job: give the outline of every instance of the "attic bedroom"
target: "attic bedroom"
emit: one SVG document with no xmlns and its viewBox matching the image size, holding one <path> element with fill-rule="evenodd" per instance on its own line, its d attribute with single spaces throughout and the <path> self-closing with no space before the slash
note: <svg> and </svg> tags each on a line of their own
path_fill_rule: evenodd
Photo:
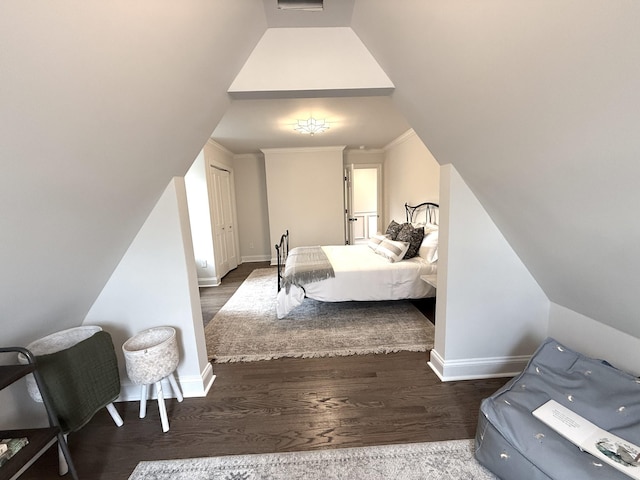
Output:
<svg viewBox="0 0 640 480">
<path fill-rule="evenodd" d="M 404 201 L 422 201 L 419 182 L 404 170 L 405 155 L 392 156 L 408 144 L 439 169 L 438 198 L 441 210 L 439 276 L 434 347 L 417 370 L 436 377 L 441 388 L 463 382 L 492 381 L 486 395 L 523 369 L 546 336 L 586 355 L 604 360 L 637 376 L 640 329 L 636 320 L 635 279 L 640 229 L 632 220 L 637 199 L 638 106 L 637 23 L 640 7 L 627 1 L 469 2 L 409 2 L 400 6 L 380 0 L 328 1 L 320 12 L 278 9 L 275 0 L 188 2 L 179 6 L 149 2 L 25 3 L 7 0 L 0 7 L 0 61 L 5 67 L 0 78 L 0 148 L 3 170 L 1 231 L 3 346 L 24 345 L 53 332 L 84 325 L 100 325 L 112 335 L 119 364 L 122 405 L 139 400 L 138 389 L 128 381 L 121 346 L 130 336 L 152 326 L 171 325 L 178 329 L 181 353 L 177 374 L 186 400 L 204 398 L 222 381 L 207 355 L 197 278 L 210 265 L 196 262 L 188 173 L 211 162 L 233 170 L 238 226 L 237 264 L 268 261 L 284 222 L 270 216 L 272 201 L 262 182 L 267 176 L 261 150 L 288 147 L 261 139 L 258 151 L 233 151 L 231 139 L 213 134 L 240 104 L 256 108 L 261 101 L 380 97 L 388 100 L 408 126 L 384 143 L 387 169 L 396 161 L 404 168 L 384 171 L 384 179 L 395 179 L 384 188 L 383 223 L 402 216 Z M 42 424 L 47 416 L 23 389 L 0 392 L 2 429 Z M 351 145 L 351 156 L 369 142 L 334 141 L 332 145 Z M 244 224 L 249 209 L 260 213 Z"/>
</svg>

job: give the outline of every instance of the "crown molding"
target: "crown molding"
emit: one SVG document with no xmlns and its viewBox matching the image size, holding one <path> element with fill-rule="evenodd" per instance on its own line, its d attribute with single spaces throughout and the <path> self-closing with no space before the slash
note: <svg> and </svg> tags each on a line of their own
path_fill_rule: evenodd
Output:
<svg viewBox="0 0 640 480">
<path fill-rule="evenodd" d="M 260 150 L 265 154 L 270 153 L 302 153 L 335 151 L 344 151 L 346 144 L 341 146 L 319 147 L 310 147 L 288 148 L 264 148 Z"/>
<path fill-rule="evenodd" d="M 207 141 L 207 144 L 211 146 L 228 155 L 232 156 L 232 157 L 236 155 L 225 147 L 214 140 L 210 137 L 209 137 Z"/>
<path fill-rule="evenodd" d="M 355 148 L 351 149 L 347 149 L 344 151 L 350 155 L 358 155 L 377 154 L 381 154 L 385 152 L 386 151 L 382 148 L 374 148 L 364 149 Z"/>
<path fill-rule="evenodd" d="M 261 152 L 255 152 L 257 153 L 252 153 L 234 154 L 233 158 L 235 159 L 233 160 L 239 159 L 237 160 L 248 159 L 256 159 L 263 158 L 264 156 L 265 155 Z"/>
<path fill-rule="evenodd" d="M 416 136 L 416 132 L 411 128 L 401 135 L 387 144 L 382 149 L 386 151 L 399 145 L 405 142 L 412 137 Z"/>
</svg>

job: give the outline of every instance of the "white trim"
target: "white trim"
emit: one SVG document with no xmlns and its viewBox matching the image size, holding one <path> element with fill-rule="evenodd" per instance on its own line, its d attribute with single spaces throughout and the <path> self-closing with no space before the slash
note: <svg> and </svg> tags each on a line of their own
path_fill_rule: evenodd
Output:
<svg viewBox="0 0 640 480">
<path fill-rule="evenodd" d="M 411 138 L 416 135 L 416 132 L 411 128 L 404 133 L 399 136 L 384 146 L 382 150 L 386 151 L 394 147 L 395 147 Z"/>
<path fill-rule="evenodd" d="M 241 263 L 245 263 L 260 262 L 269 261 L 271 260 L 271 256 L 267 254 L 263 255 L 243 256 L 241 258 Z"/>
<path fill-rule="evenodd" d="M 378 154 L 382 154 L 385 152 L 384 148 L 366 148 L 362 149 L 358 148 L 348 148 L 350 149 L 345 149 L 345 153 L 347 153 L 350 155 L 361 155 Z M 378 165 L 377 163 L 374 165 Z M 371 164 L 369 165 L 373 165 L 375 164 Z"/>
<path fill-rule="evenodd" d="M 205 397 L 213 384 L 216 377 L 213 373 L 212 363 L 208 363 L 200 376 L 175 376 L 184 398 L 197 397 Z M 131 401 L 139 401 L 140 397 L 141 385 L 133 384 L 128 378 L 125 380 L 121 380 L 121 390 L 116 402 Z M 162 382 L 163 392 L 166 398 L 175 398 L 168 380 L 164 379 Z M 150 388 L 151 394 L 151 399 L 155 399 L 155 389 Z"/>
<path fill-rule="evenodd" d="M 495 357 L 449 360 L 444 360 L 440 354 L 434 348 L 430 352 L 430 360 L 428 364 L 442 382 L 491 378 L 511 377 L 520 373 L 526 366 L 530 358 L 529 355 L 505 357 Z"/>
<path fill-rule="evenodd" d="M 208 138 L 207 143 L 222 152 L 232 157 L 236 155 L 235 154 L 222 145 L 218 143 L 214 140 L 212 138 Z"/>
<path fill-rule="evenodd" d="M 267 153 L 303 153 L 308 152 L 331 151 L 342 151 L 346 148 L 346 144 L 341 146 L 319 147 L 311 147 L 289 148 L 262 148 L 261 151 L 266 154 Z"/>
<path fill-rule="evenodd" d="M 217 276 L 213 277 L 206 277 L 198 278 L 198 286 L 201 287 L 211 287 L 220 285 L 221 283 L 220 278 L 219 280 Z"/>
<path fill-rule="evenodd" d="M 234 154 L 233 158 L 234 160 L 251 159 L 264 159 L 264 155 L 260 152 L 261 153 L 252 153 Z"/>
</svg>

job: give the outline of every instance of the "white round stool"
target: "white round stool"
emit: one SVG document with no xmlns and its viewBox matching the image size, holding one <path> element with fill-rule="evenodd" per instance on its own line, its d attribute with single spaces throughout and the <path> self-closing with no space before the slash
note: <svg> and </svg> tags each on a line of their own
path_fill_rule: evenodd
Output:
<svg viewBox="0 0 640 480">
<path fill-rule="evenodd" d="M 173 374 L 179 362 L 179 355 L 175 329 L 171 327 L 153 327 L 137 334 L 126 341 L 122 347 L 125 358 L 127 374 L 133 383 L 141 385 L 140 418 L 144 418 L 146 414 L 146 405 L 149 385 L 155 384 L 163 432 L 169 431 L 169 425 L 161 382 L 163 379 L 167 378 L 178 401 L 182 403 L 183 397 Z"/>
</svg>

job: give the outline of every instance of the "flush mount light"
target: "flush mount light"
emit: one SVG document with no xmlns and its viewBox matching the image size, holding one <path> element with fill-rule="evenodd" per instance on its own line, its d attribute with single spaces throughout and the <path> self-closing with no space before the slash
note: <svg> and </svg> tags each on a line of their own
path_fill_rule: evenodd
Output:
<svg viewBox="0 0 640 480">
<path fill-rule="evenodd" d="M 315 119 L 311 117 L 306 120 L 298 120 L 296 127 L 293 129 L 299 133 L 308 134 L 312 136 L 317 133 L 322 133 L 330 128 L 326 120 Z"/>
</svg>

